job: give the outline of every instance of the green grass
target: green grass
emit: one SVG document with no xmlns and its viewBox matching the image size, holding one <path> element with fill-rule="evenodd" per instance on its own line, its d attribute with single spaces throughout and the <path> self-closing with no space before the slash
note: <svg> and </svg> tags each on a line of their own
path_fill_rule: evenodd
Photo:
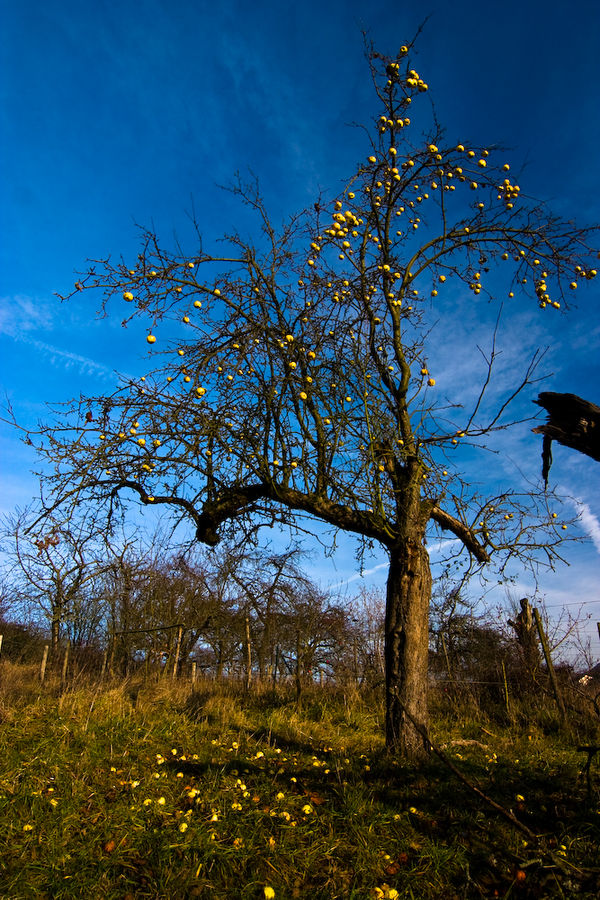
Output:
<svg viewBox="0 0 600 900">
<path fill-rule="evenodd" d="M 445 750 L 458 768 L 540 837 L 533 842 L 483 804 L 435 757 L 419 769 L 394 760 L 383 751 L 379 703 L 315 692 L 298 708 L 291 698 L 266 694 L 243 695 L 207 687 L 192 694 L 189 685 L 143 685 L 134 704 L 129 686 L 116 685 L 98 692 L 84 685 L 61 694 L 50 685 L 40 690 L 33 681 L 8 689 L 5 678 L 0 735 L 0 897 L 5 898 L 216 898 L 264 898 L 264 887 L 272 887 L 276 898 L 494 898 L 597 897 L 600 889 L 598 775 L 590 799 L 579 773 L 584 760 L 560 734 L 546 736 L 541 726 L 508 730 L 479 716 L 433 720 L 433 737 L 438 744 L 470 739 L 480 744 L 448 744 Z"/>
</svg>

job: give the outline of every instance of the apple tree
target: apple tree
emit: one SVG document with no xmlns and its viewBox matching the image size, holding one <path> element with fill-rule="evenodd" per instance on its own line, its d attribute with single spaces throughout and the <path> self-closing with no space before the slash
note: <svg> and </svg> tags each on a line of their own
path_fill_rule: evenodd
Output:
<svg viewBox="0 0 600 900">
<path fill-rule="evenodd" d="M 450 343 L 461 319 L 461 302 L 482 303 L 532 303 L 542 315 L 554 315 L 575 289 L 593 279 L 596 229 L 578 227 L 555 216 L 527 196 L 500 150 L 447 139 L 427 103 L 428 85 L 413 67 L 409 46 L 390 59 L 372 51 L 368 57 L 374 88 L 374 119 L 368 128 L 363 157 L 338 194 L 275 229 L 256 185 L 236 182 L 233 189 L 257 217 L 255 242 L 233 233 L 217 253 L 199 240 L 194 249 L 166 248 L 152 230 L 144 230 L 136 260 L 93 259 L 73 290 L 101 294 L 103 311 L 146 321 L 150 363 L 144 379 L 123 379 L 111 395 L 75 399 L 60 417 L 41 429 L 39 449 L 55 466 L 46 483 L 49 511 L 86 501 L 110 517 L 117 507 L 133 502 L 169 511 L 189 523 L 198 541 L 214 547 L 224 538 L 256 535 L 258 528 L 283 524 L 306 527 L 306 517 L 383 546 L 389 558 L 385 620 L 386 742 L 392 750 L 414 759 L 426 752 L 413 721 L 427 725 L 428 616 L 432 578 L 426 542 L 436 530 L 450 533 L 452 548 L 461 547 L 471 571 L 496 560 L 501 569 L 513 560 L 554 562 L 562 536 L 543 492 L 503 490 L 485 498 L 459 472 L 457 452 L 464 444 L 484 448 L 507 422 L 508 403 L 537 379 L 535 356 L 505 392 L 492 388 L 497 360 L 493 330 L 481 380 L 470 407 L 447 397 L 428 350 L 433 322 L 439 320 Z M 462 362 L 468 349 L 456 346 Z"/>
</svg>

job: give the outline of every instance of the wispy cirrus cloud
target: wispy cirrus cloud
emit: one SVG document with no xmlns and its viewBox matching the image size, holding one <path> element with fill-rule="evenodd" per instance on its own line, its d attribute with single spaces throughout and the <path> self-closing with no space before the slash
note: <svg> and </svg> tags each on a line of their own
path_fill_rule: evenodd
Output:
<svg viewBox="0 0 600 900">
<path fill-rule="evenodd" d="M 572 496 L 571 501 L 576 508 L 581 526 L 594 545 L 596 550 L 600 555 L 600 521 L 597 516 L 593 513 L 589 505 L 579 498 Z"/>
<path fill-rule="evenodd" d="M 372 567 L 358 572 L 334 585 L 332 586 L 335 588 L 340 588 L 358 580 L 362 580 L 382 570 L 387 570 L 389 567 L 389 562 L 384 562 Z"/>
<path fill-rule="evenodd" d="M 115 370 L 86 356 L 65 349 L 34 337 L 35 333 L 47 333 L 53 330 L 57 317 L 58 307 L 53 308 L 51 304 L 26 295 L 0 296 L 0 335 L 4 335 L 16 342 L 27 345 L 45 356 L 53 367 L 66 371 L 115 382 Z"/>
<path fill-rule="evenodd" d="M 431 559 L 439 556 L 445 556 L 451 553 L 457 552 L 464 546 L 462 541 L 456 537 L 451 539 L 439 539 L 426 548 Z"/>
<path fill-rule="evenodd" d="M 27 343 L 48 356 L 50 363 L 67 371 L 76 370 L 78 374 L 99 378 L 106 381 L 115 381 L 115 370 L 89 358 L 35 339 L 25 339 Z"/>
<path fill-rule="evenodd" d="M 51 310 L 47 303 L 26 295 L 0 296 L 0 333 L 8 336 L 17 340 L 23 340 L 26 334 L 42 329 L 47 330 L 51 329 L 53 325 L 53 318 Z"/>
</svg>

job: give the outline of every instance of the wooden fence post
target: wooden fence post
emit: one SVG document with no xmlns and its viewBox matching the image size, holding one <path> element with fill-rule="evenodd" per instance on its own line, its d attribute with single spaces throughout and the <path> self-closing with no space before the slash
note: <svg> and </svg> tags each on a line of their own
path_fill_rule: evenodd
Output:
<svg viewBox="0 0 600 900">
<path fill-rule="evenodd" d="M 446 665 L 448 680 L 451 681 L 453 680 L 451 666 L 449 657 L 445 638 L 444 633 L 440 631 L 440 636 L 442 648 Z"/>
<path fill-rule="evenodd" d="M 192 685 L 194 685 L 196 681 L 197 671 L 197 665 L 196 661 L 192 661 L 191 668 L 191 679 Z"/>
<path fill-rule="evenodd" d="M 296 700 L 299 702 L 302 690 L 301 667 L 301 643 L 300 630 L 298 629 L 296 633 L 296 668 L 295 672 L 296 694 Z"/>
<path fill-rule="evenodd" d="M 70 642 L 68 642 L 66 646 L 61 673 L 61 688 L 65 687 L 66 681 L 70 650 Z"/>
<path fill-rule="evenodd" d="M 538 609 L 534 607 L 533 612 L 538 632 L 542 646 L 556 702 L 563 724 L 568 727 L 566 711 L 551 657 L 550 650 Z"/>
<path fill-rule="evenodd" d="M 47 663 L 49 650 L 49 645 L 45 645 L 42 658 L 40 670 L 40 682 L 44 684 Z"/>
<path fill-rule="evenodd" d="M 179 626 L 178 630 L 177 637 L 175 652 L 175 656 L 173 666 L 172 677 L 174 681 L 177 677 L 179 664 L 179 658 L 182 639 L 183 631 L 183 627 Z"/>
<path fill-rule="evenodd" d="M 2 647 L 3 640 L 3 636 L 1 633 L 0 636 L 0 655 L 1 657 Z"/>
<path fill-rule="evenodd" d="M 108 655 L 109 653 L 109 647 L 107 646 L 104 651 L 102 659 L 101 670 L 99 680 L 101 683 L 107 670 Z"/>
<path fill-rule="evenodd" d="M 249 616 L 246 614 L 245 621 L 246 654 L 246 673 L 245 688 L 247 692 L 250 689 L 252 677 L 252 653 L 251 642 L 250 623 Z"/>
<path fill-rule="evenodd" d="M 108 675 L 112 678 L 114 671 L 114 658 L 116 638 L 114 633 L 110 638 L 107 663 Z"/>
<path fill-rule="evenodd" d="M 508 718 L 511 719 L 511 713 L 509 697 L 509 693 L 507 677 L 504 659 L 502 659 L 502 669 L 503 681 L 505 700 L 505 704 Z"/>
</svg>

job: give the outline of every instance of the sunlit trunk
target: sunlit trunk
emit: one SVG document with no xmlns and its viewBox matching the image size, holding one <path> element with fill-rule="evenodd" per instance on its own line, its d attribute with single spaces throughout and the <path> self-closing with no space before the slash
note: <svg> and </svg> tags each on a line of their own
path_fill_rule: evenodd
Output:
<svg viewBox="0 0 600 900">
<path fill-rule="evenodd" d="M 418 724 L 428 727 L 428 677 L 429 609 L 431 593 L 431 574 L 428 554 L 423 544 L 423 535 L 419 527 L 412 533 L 408 533 L 402 543 L 390 548 L 390 565 L 387 588 L 385 635 L 386 689 L 386 744 L 389 749 L 408 759 L 416 760 L 428 754 L 423 738 L 415 729 L 405 711 L 406 709 Z"/>
<path fill-rule="evenodd" d="M 58 650 L 60 639 L 60 634 L 62 614 L 62 606 L 54 606 L 52 611 L 51 632 L 51 645 L 52 653 L 55 654 Z"/>
</svg>

